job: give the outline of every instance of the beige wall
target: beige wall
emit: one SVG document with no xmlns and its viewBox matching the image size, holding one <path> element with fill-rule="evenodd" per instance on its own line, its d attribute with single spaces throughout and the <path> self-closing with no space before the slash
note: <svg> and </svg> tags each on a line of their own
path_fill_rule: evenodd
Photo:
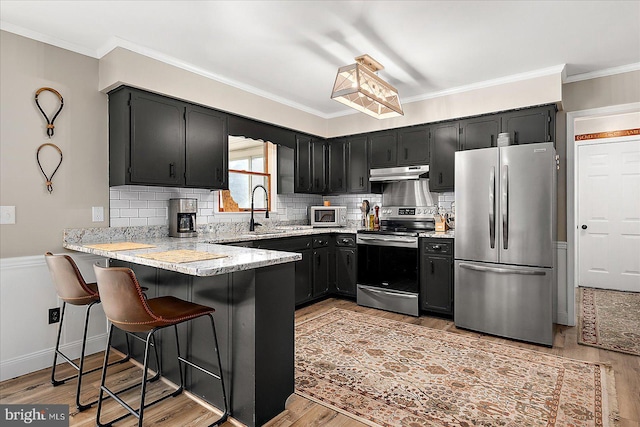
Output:
<svg viewBox="0 0 640 427">
<path fill-rule="evenodd" d="M 108 217 L 108 141 L 107 96 L 97 90 L 98 78 L 98 60 L 2 31 L 0 37 L 0 205 L 16 206 L 16 225 L 0 225 L 0 258 L 42 254 L 47 251 L 62 252 L 62 229 L 72 227 L 107 226 L 107 222 L 91 223 L 91 206 L 103 206 Z M 52 87 L 63 95 L 65 106 L 55 122 L 55 135 L 50 139 L 45 135 L 46 123 L 34 102 L 35 91 L 41 87 Z M 63 152 L 63 163 L 53 179 L 53 193 L 49 194 L 45 187 L 45 180 L 36 163 L 36 150 L 42 143 L 55 143 Z M 51 173 L 59 157 L 54 149 L 47 147 L 40 153 L 46 172 Z M 45 92 L 40 95 L 47 114 L 57 106 L 51 93 Z"/>
<path fill-rule="evenodd" d="M 125 84 L 174 97 L 240 115 L 321 136 L 326 134 L 326 120 L 320 117 L 216 81 L 206 77 L 144 56 L 122 48 L 116 48 L 99 60 L 99 89 L 105 93 L 121 84 Z"/>
</svg>

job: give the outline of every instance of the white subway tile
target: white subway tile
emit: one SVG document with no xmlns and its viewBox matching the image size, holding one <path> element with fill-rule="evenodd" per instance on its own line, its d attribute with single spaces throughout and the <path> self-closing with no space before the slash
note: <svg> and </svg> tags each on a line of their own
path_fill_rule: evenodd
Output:
<svg viewBox="0 0 640 427">
<path fill-rule="evenodd" d="M 138 209 L 121 209 L 120 212 L 120 216 L 124 218 L 138 217 L 139 214 Z"/>
<path fill-rule="evenodd" d="M 168 224 L 168 222 L 165 218 L 159 217 L 152 217 L 147 219 L 147 224 L 151 226 L 152 225 L 164 225 Z"/>
<path fill-rule="evenodd" d="M 129 200 L 112 200 L 114 199 L 110 200 L 110 207 L 119 209 L 120 208 L 130 208 L 130 205 L 131 201 Z"/>
<path fill-rule="evenodd" d="M 118 209 L 110 209 L 110 218 L 119 218 L 120 216 L 120 210 Z"/>
<path fill-rule="evenodd" d="M 110 190 L 109 195 L 110 193 L 110 198 L 111 200 L 115 200 L 120 198 L 120 191 L 116 190 Z"/>
<path fill-rule="evenodd" d="M 139 195 L 139 200 L 142 200 L 151 201 L 156 199 L 156 193 L 154 192 L 140 192 Z"/>
<path fill-rule="evenodd" d="M 147 205 L 147 207 L 152 208 L 168 208 L 169 203 L 165 200 L 160 200 L 156 201 L 149 201 Z"/>
<path fill-rule="evenodd" d="M 155 209 L 155 213 L 154 216 L 157 217 L 161 217 L 165 219 L 169 218 L 168 217 L 168 208 L 159 208 Z"/>
<path fill-rule="evenodd" d="M 152 217 L 156 215 L 156 209 L 151 208 L 148 208 L 144 209 L 139 209 L 137 214 L 136 216 L 143 218 L 145 218 Z"/>
<path fill-rule="evenodd" d="M 110 221 L 110 226 L 113 227 L 125 227 L 130 225 L 129 222 L 129 218 L 112 218 Z"/>
<path fill-rule="evenodd" d="M 137 192 L 125 191 L 121 191 L 120 194 L 120 199 L 133 200 L 138 200 L 139 196 L 139 193 Z"/>
<path fill-rule="evenodd" d="M 148 225 L 147 218 L 131 218 L 130 221 L 130 226 L 146 226 Z"/>
<path fill-rule="evenodd" d="M 147 208 L 147 201 L 136 200 L 132 200 L 131 202 L 130 200 L 130 208 Z M 142 194 L 147 194 L 145 193 L 139 193 Z"/>
</svg>

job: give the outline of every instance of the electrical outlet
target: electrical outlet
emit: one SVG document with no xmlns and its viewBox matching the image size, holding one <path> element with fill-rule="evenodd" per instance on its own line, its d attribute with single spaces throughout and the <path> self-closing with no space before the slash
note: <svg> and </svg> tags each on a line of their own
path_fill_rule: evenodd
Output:
<svg viewBox="0 0 640 427">
<path fill-rule="evenodd" d="M 16 207 L 14 206 L 0 206 L 0 224 L 15 224 L 16 222 Z"/>
<path fill-rule="evenodd" d="M 58 323 L 60 320 L 60 307 L 55 307 L 57 308 L 53 308 L 49 309 L 48 314 L 48 322 L 49 324 Z"/>
<path fill-rule="evenodd" d="M 92 207 L 92 221 L 95 222 L 103 222 L 104 220 L 104 208 L 101 206 L 97 207 Z"/>
</svg>

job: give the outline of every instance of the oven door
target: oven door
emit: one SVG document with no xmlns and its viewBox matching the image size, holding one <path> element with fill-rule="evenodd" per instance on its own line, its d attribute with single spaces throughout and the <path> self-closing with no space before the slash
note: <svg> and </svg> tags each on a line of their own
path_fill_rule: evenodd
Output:
<svg viewBox="0 0 640 427">
<path fill-rule="evenodd" d="M 362 236 L 358 235 L 357 303 L 361 305 L 391 311 L 418 316 L 419 304 L 419 288 L 418 269 L 419 261 L 417 243 L 417 237 L 392 236 L 376 237 L 376 239 L 386 239 L 387 243 L 373 242 L 373 237 L 366 235 Z M 415 239 L 415 246 L 408 241 Z M 398 241 L 394 245 L 393 240 Z"/>
</svg>

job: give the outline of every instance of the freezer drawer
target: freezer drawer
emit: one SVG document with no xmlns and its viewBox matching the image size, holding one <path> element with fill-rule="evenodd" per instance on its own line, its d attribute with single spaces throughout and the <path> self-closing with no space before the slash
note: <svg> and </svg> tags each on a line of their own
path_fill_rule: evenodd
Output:
<svg viewBox="0 0 640 427">
<path fill-rule="evenodd" d="M 463 328 L 509 338 L 551 346 L 553 341 L 553 302 L 552 295 L 554 274 L 551 268 L 518 267 L 498 264 L 470 262 L 455 260 L 454 286 L 455 304 L 454 322 L 456 326 Z"/>
<path fill-rule="evenodd" d="M 358 284 L 357 289 L 357 304 L 363 306 L 401 313 L 414 316 L 419 316 L 419 297 L 417 293 L 413 293 L 379 288 Z"/>
</svg>

